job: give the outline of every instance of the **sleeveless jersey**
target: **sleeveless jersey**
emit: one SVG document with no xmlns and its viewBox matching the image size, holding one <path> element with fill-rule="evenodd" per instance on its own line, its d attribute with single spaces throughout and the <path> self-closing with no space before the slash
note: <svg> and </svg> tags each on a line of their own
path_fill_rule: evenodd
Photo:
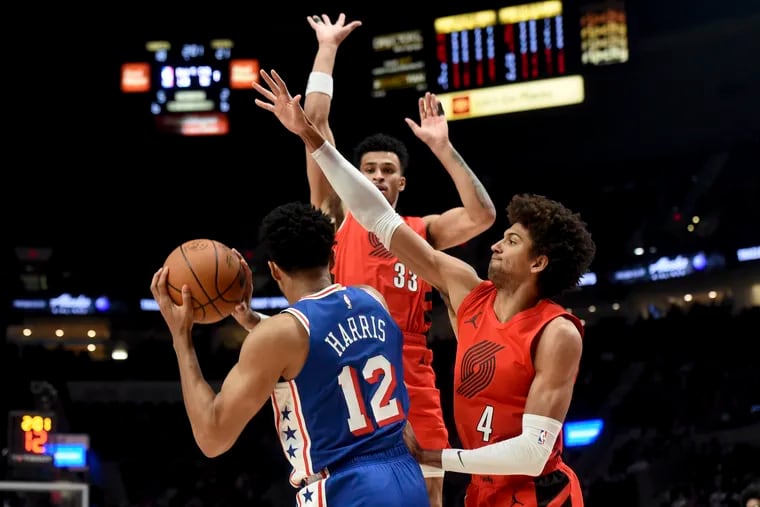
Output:
<svg viewBox="0 0 760 507">
<path fill-rule="evenodd" d="M 496 289 L 492 282 L 484 281 L 466 296 L 457 312 L 458 341 L 454 377 L 454 412 L 457 430 L 464 448 L 473 449 L 517 436 L 522 433 L 522 418 L 530 385 L 535 375 L 531 354 L 532 344 L 550 321 L 558 317 L 569 318 L 583 335 L 583 329 L 579 319 L 566 311 L 563 307 L 549 300 L 542 300 L 535 306 L 518 313 L 504 323 L 498 320 L 493 309 Z M 563 443 L 560 434 L 542 475 L 554 470 L 561 462 Z M 515 480 L 522 476 L 494 477 L 495 480 Z"/>
<path fill-rule="evenodd" d="M 334 284 L 314 294 L 305 297 L 282 311 L 292 314 L 309 333 L 309 352 L 303 368 L 293 380 L 278 382 L 271 397 L 276 428 L 286 458 L 293 468 L 290 477 L 291 484 L 298 487 L 325 474 L 323 470 L 349 459 L 403 445 L 403 431 L 409 406 L 409 401 L 403 378 L 402 355 L 403 335 L 383 305 L 372 295 L 363 289 Z"/>
<path fill-rule="evenodd" d="M 390 313 L 407 336 L 407 340 L 415 338 L 421 345 L 426 346 L 426 337 L 431 325 L 432 299 L 432 286 L 409 270 L 402 262 L 385 248 L 375 234 L 364 229 L 351 214 L 347 213 L 345 219 L 336 233 L 335 264 L 333 271 L 335 281 L 346 286 L 364 284 L 374 287 L 385 297 Z M 403 217 L 403 219 L 417 234 L 426 239 L 426 227 L 421 217 Z"/>
</svg>

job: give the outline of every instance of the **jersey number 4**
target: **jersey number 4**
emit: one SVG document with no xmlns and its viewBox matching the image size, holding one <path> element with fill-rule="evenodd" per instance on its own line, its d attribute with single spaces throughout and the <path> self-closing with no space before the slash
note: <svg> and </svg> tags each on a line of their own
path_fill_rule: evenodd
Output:
<svg viewBox="0 0 760 507">
<path fill-rule="evenodd" d="M 373 423 L 368 417 L 360 383 L 358 372 L 351 366 L 344 366 L 338 378 L 338 382 L 343 392 L 347 407 L 349 416 L 347 420 L 350 431 L 356 436 L 364 435 L 373 431 L 378 427 L 382 427 L 402 419 L 404 415 L 400 402 L 395 398 L 391 398 L 396 386 L 395 371 L 392 364 L 381 354 L 368 359 L 361 371 L 361 376 L 366 383 L 373 384 L 380 383 L 370 399 L 369 404 L 371 408 Z"/>
<path fill-rule="evenodd" d="M 486 405 L 478 422 L 476 429 L 482 433 L 482 437 L 484 442 L 488 442 L 493 431 L 492 427 L 493 417 L 493 406 L 489 405 Z"/>
</svg>

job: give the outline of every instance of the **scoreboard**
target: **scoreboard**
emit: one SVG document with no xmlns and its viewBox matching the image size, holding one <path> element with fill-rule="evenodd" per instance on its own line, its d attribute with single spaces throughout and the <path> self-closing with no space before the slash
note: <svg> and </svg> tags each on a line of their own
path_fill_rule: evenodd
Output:
<svg viewBox="0 0 760 507">
<path fill-rule="evenodd" d="M 412 88 L 419 92 L 424 92 L 428 87 L 426 72 L 426 64 L 423 56 L 424 42 L 424 36 L 422 30 L 415 29 L 374 36 L 372 42 L 372 48 L 376 63 L 371 72 L 373 81 L 372 92 L 372 97 L 384 97 L 390 92 L 395 90 Z"/>
<path fill-rule="evenodd" d="M 258 81 L 259 62 L 256 58 L 233 59 L 234 42 L 227 38 L 206 39 L 200 38 L 176 41 L 162 40 L 148 41 L 145 45 L 146 52 L 141 60 L 122 64 L 121 79 L 121 92 L 149 95 L 149 111 L 153 115 L 158 132 L 179 134 L 189 136 L 226 135 L 229 131 L 229 114 L 232 102 L 232 89 L 252 90 L 252 83 Z"/>
<path fill-rule="evenodd" d="M 594 68 L 628 61 L 628 35 L 625 0 L 490 0 L 485 2 L 458 2 L 437 4 L 441 11 L 426 11 L 424 17 L 397 16 L 377 25 L 384 28 L 371 34 L 371 47 L 365 47 L 354 65 L 369 64 L 368 72 L 361 72 L 371 83 L 370 97 L 387 100 L 431 91 L 437 95 L 449 120 L 455 120 L 582 104 L 586 99 L 586 85 L 582 71 L 589 77 Z M 237 90 L 253 91 L 252 84 L 258 80 L 259 58 L 240 58 L 239 53 L 253 55 L 272 49 L 258 44 L 247 48 L 251 41 L 244 37 L 237 40 L 241 47 L 225 36 L 218 38 L 188 36 L 175 40 L 154 40 L 147 42 L 141 52 L 122 65 L 121 92 L 145 96 L 144 111 L 153 117 L 158 131 L 190 136 L 227 134 L 230 129 L 228 113 L 235 108 L 235 96 L 251 102 L 250 98 L 237 95 Z"/>
<path fill-rule="evenodd" d="M 553 0 L 443 17 L 435 20 L 437 75 L 438 98 L 443 104 L 449 119 L 461 119 L 576 104 L 584 101 L 584 84 L 581 76 L 568 73 L 563 8 L 562 1 Z"/>
<path fill-rule="evenodd" d="M 436 43 L 436 53 L 440 70 L 437 83 L 443 91 L 451 91 L 559 76 L 566 74 L 566 64 L 562 6 L 561 2 L 545 2 L 474 13 L 435 19 Z"/>
<path fill-rule="evenodd" d="M 436 93 L 443 106 L 449 120 L 453 120 L 578 104 L 585 100 L 584 80 L 580 73 L 580 44 L 576 40 L 580 32 L 574 21 L 568 38 L 567 19 L 562 0 L 549 0 L 453 14 L 431 19 L 430 25 L 421 29 L 416 52 L 408 46 L 397 45 L 398 61 L 417 64 L 404 75 L 394 74 L 393 79 L 385 82 L 374 78 L 373 96 L 382 97 L 404 87 L 419 90 L 420 84 L 428 85 L 427 89 Z M 387 57 L 376 69 L 389 67 Z M 419 71 L 419 61 L 424 61 L 425 74 Z M 377 36 L 374 40 L 388 41 L 394 38 Z M 393 69 L 405 70 L 401 65 L 391 65 Z"/>
</svg>

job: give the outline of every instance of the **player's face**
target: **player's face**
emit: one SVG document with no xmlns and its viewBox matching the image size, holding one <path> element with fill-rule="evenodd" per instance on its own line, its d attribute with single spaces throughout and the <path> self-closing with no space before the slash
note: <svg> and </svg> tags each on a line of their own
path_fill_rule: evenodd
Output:
<svg viewBox="0 0 760 507">
<path fill-rule="evenodd" d="M 488 269 L 488 278 L 499 288 L 518 285 L 529 279 L 535 270 L 536 258 L 532 251 L 533 244 L 528 231 L 519 222 L 506 230 L 502 239 L 491 246 L 492 254 Z"/>
<path fill-rule="evenodd" d="M 395 207 L 399 193 L 405 188 L 405 177 L 402 175 L 400 161 L 397 155 L 392 152 L 368 152 L 362 155 L 360 163 L 360 170 L 364 176 L 368 178 L 383 194 L 391 205 Z"/>
</svg>

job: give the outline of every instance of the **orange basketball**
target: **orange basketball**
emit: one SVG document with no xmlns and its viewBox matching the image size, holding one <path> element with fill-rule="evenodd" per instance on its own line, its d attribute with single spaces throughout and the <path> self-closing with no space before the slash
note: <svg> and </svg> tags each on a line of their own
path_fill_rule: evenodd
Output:
<svg viewBox="0 0 760 507">
<path fill-rule="evenodd" d="M 169 267 L 168 280 L 169 295 L 176 304 L 182 304 L 181 290 L 184 283 L 191 289 L 195 323 L 205 324 L 218 322 L 231 314 L 235 306 L 242 300 L 246 284 L 245 273 L 237 255 L 227 246 L 217 241 L 209 239 L 195 239 L 184 243 L 173 250 L 166 259 L 164 266 Z"/>
</svg>

